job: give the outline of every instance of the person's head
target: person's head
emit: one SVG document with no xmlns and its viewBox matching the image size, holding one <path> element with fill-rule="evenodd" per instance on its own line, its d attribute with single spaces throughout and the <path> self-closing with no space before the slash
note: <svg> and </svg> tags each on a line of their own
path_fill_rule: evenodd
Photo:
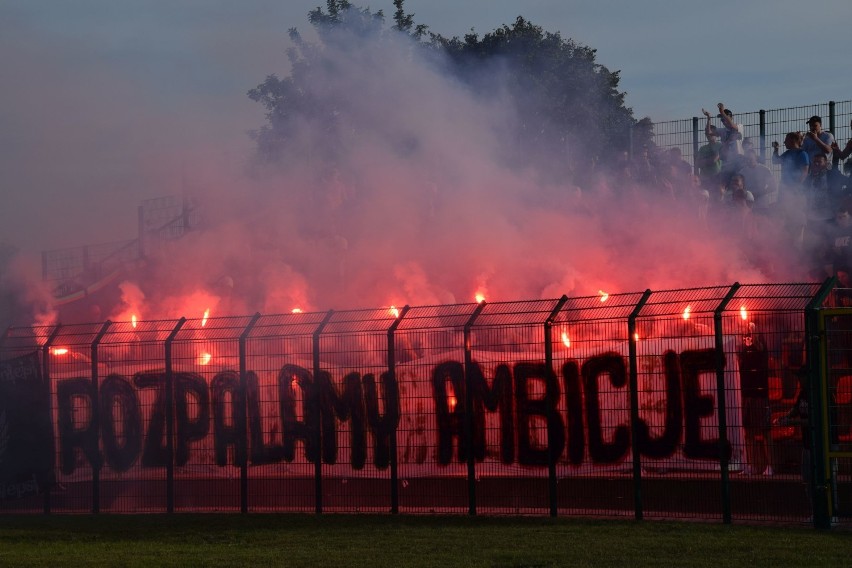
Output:
<svg viewBox="0 0 852 568">
<path fill-rule="evenodd" d="M 678 147 L 673 147 L 668 150 L 668 155 L 671 161 L 675 163 L 682 159 L 682 150 Z"/>
<path fill-rule="evenodd" d="M 798 149 L 801 145 L 801 138 L 798 132 L 790 132 L 786 134 L 784 141 L 785 148 L 790 149 Z"/>
<path fill-rule="evenodd" d="M 813 156 L 811 164 L 811 173 L 820 173 L 826 171 L 828 168 L 828 159 L 825 153 L 819 153 Z"/>
<path fill-rule="evenodd" d="M 744 152 L 745 158 L 746 158 L 746 162 L 749 167 L 753 167 L 757 166 L 759 162 L 757 150 L 751 149 Z"/>
<path fill-rule="evenodd" d="M 733 118 L 733 114 L 731 110 L 726 108 L 724 111 L 724 115 L 728 117 L 729 119 L 732 118 Z M 723 114 L 721 112 L 718 116 L 718 118 L 722 118 L 723 116 Z"/>
<path fill-rule="evenodd" d="M 743 139 L 742 144 L 743 152 L 745 153 L 753 149 L 754 149 L 754 143 L 752 139 L 753 138 L 747 137 Z"/>
<path fill-rule="evenodd" d="M 835 221 L 839 226 L 846 227 L 852 225 L 852 215 L 850 215 L 849 208 L 846 204 L 841 204 L 836 208 L 835 213 Z"/>
<path fill-rule="evenodd" d="M 712 125 L 708 128 L 707 132 L 707 136 L 709 141 L 712 142 L 716 142 L 718 138 L 718 131 L 716 125 Z"/>
<path fill-rule="evenodd" d="M 820 116 L 814 115 L 808 119 L 807 123 L 811 132 L 815 132 L 817 133 L 821 131 L 822 125 L 822 120 Z"/>
<path fill-rule="evenodd" d="M 736 174 L 731 175 L 728 181 L 727 187 L 730 191 L 735 192 L 741 189 L 744 193 L 745 187 L 745 181 L 744 176 L 738 173 L 734 173 Z"/>
</svg>

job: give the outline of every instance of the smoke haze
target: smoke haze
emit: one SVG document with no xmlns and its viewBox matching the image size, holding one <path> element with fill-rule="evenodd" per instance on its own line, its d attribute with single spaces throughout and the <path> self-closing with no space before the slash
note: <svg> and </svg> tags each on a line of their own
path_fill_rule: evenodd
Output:
<svg viewBox="0 0 852 568">
<path fill-rule="evenodd" d="M 314 151 L 331 138 L 307 121 L 289 142 L 290 151 L 274 166 L 262 166 L 248 159 L 248 136 L 240 127 L 250 115 L 258 128 L 264 123 L 259 106 L 246 98 L 232 108 L 212 95 L 195 107 L 170 108 L 166 94 L 152 100 L 134 88 L 133 73 L 99 93 L 100 122 L 91 126 L 92 140 L 70 140 L 61 135 L 67 121 L 75 121 L 75 99 L 92 96 L 79 76 L 101 82 L 94 64 L 73 70 L 78 86 L 63 85 L 61 101 L 35 97 L 23 116 L 45 112 L 56 128 L 35 133 L 20 143 L 61 161 L 59 168 L 29 177 L 29 184 L 54 188 L 48 196 L 54 211 L 34 247 L 105 241 L 104 235 L 135 236 L 137 188 L 170 178 L 173 186 L 158 186 L 162 194 L 187 193 L 203 207 L 202 228 L 164 246 L 121 284 L 121 300 L 99 315 L 116 319 L 197 316 L 210 307 L 215 315 L 338 309 L 392 305 L 472 302 L 478 292 L 490 301 L 596 294 L 601 289 L 611 292 L 799 279 L 805 276 L 771 231 L 743 252 L 741 236 L 727 226 L 700 226 L 697 201 L 630 192 L 613 179 L 602 178 L 594 191 L 579 192 L 571 180 L 527 167 L 517 157 L 534 150 L 518 145 L 512 134 L 518 128 L 515 103 L 499 87 L 490 97 L 477 97 L 444 72 L 441 60 L 426 59 L 401 36 L 378 43 L 361 38 L 341 37 L 325 47 L 326 65 L 313 69 L 308 90 L 325 102 L 340 102 L 334 163 Z M 592 162 L 578 136 L 546 157 L 554 172 Z M 209 117 L 206 129 L 166 138 L 154 148 L 146 144 L 157 131 L 173 131 L 168 122 L 189 123 L 186 114 Z M 124 159 L 141 162 L 151 178 L 126 179 L 119 166 Z M 133 132 L 120 117 L 128 112 L 144 115 L 150 132 Z M 254 64 L 244 92 L 277 69 Z M 41 67 L 38 73 L 54 73 L 59 84 L 69 82 L 69 69 Z M 32 46 L 34 50 L 64 49 L 58 44 Z M 5 240 L 16 233 L 14 224 L 4 229 Z M 14 88 L 26 89 L 24 71 Z M 616 156 L 601 156 L 601 164 L 611 163 Z M 117 149 L 111 141 L 131 142 Z"/>
</svg>

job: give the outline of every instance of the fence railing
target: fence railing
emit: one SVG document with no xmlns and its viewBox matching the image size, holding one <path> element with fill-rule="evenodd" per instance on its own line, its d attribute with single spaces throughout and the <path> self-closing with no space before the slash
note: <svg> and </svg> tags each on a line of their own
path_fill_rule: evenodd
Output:
<svg viewBox="0 0 852 568">
<path fill-rule="evenodd" d="M 22 512 L 312 511 L 591 515 L 763 521 L 803 519 L 813 514 L 825 526 L 848 503 L 852 484 L 842 449 L 852 443 L 844 380 L 822 370 L 812 381 L 831 396 L 827 426 L 814 425 L 826 442 L 814 448 L 814 463 L 824 464 L 833 450 L 834 467 L 815 467 L 810 495 L 801 483 L 802 439 L 796 428 L 771 421 L 789 413 L 797 397 L 797 373 L 805 362 L 819 360 L 818 349 L 808 341 L 808 312 L 821 306 L 833 283 L 741 285 L 541 300 L 197 319 L 100 323 L 9 329 L 2 340 L 0 432 L 26 433 L 27 446 L 9 443 L 4 464 L 17 464 L 16 478 L 6 469 L 0 511 Z"/>
<path fill-rule="evenodd" d="M 183 198 L 169 197 L 145 200 L 138 208 L 138 238 L 114 242 L 42 251 L 42 279 L 51 286 L 54 297 L 65 303 L 81 298 L 109 282 L 115 274 L 155 251 L 165 243 L 182 237 L 201 223 L 200 209 Z"/>
<path fill-rule="evenodd" d="M 789 132 L 799 131 L 806 132 L 808 128 L 806 122 L 813 114 L 823 117 L 823 128 L 834 135 L 841 147 L 852 137 L 852 128 L 849 123 L 852 118 L 852 100 L 837 102 L 833 101 L 811 105 L 759 111 L 735 112 L 735 122 L 744 126 L 743 136 L 753 140 L 765 165 L 771 165 L 769 157 L 772 151 L 772 142 L 776 141 L 783 145 L 784 135 Z M 654 140 L 657 146 L 663 148 L 679 147 L 684 159 L 694 164 L 694 158 L 699 147 L 705 144 L 704 129 L 706 120 L 702 115 L 691 118 L 654 123 Z M 720 119 L 714 118 L 713 123 L 721 128 Z M 714 116 L 716 112 L 715 107 L 708 109 Z"/>
</svg>

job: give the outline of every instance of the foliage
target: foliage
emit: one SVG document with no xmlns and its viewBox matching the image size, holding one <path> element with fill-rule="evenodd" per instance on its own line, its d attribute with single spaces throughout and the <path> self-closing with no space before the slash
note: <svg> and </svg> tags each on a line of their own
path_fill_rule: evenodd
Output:
<svg viewBox="0 0 852 568">
<path fill-rule="evenodd" d="M 390 34 L 407 35 L 422 55 L 431 61 L 444 60 L 450 76 L 484 100 L 507 100 L 512 112 L 505 119 L 512 133 L 503 144 L 504 159 L 519 167 L 531 166 L 558 178 L 593 157 L 607 157 L 630 148 L 630 131 L 638 123 L 624 103 L 625 93 L 618 91 L 619 74 L 596 62 L 596 50 L 541 28 L 519 16 L 512 25 L 505 25 L 481 37 L 473 32 L 458 39 L 427 32 L 427 26 L 415 23 L 414 15 L 404 12 L 404 0 L 394 0 L 393 27 L 385 29 L 383 12 L 356 8 L 346 0 L 328 0 L 326 9 L 317 8 L 309 13 L 309 19 L 321 41 L 316 45 L 306 42 L 295 28 L 289 31 L 293 46 L 288 52 L 292 73 L 282 80 L 272 74 L 248 94 L 266 108 L 268 123 L 254 133 L 260 159 L 271 162 L 300 153 L 299 159 L 332 164 L 346 150 L 348 133 L 370 125 L 342 125 L 352 118 L 347 111 L 354 93 L 338 92 L 316 80 L 316 74 L 351 64 L 329 56 L 329 48 L 355 38 L 379 43 L 385 49 L 399 49 L 399 43 L 388 41 Z M 651 122 L 645 119 L 634 132 L 633 144 L 649 144 L 653 135 Z M 380 61 L 369 72 L 378 75 L 384 72 Z"/>
<path fill-rule="evenodd" d="M 481 37 L 472 32 L 462 38 L 447 39 L 433 34 L 432 41 L 443 46 L 455 65 L 456 74 L 468 83 L 482 96 L 507 90 L 521 118 L 518 133 L 523 145 L 535 149 L 534 155 L 543 155 L 548 159 L 558 158 L 559 149 L 564 149 L 568 157 L 573 154 L 582 160 L 590 156 L 606 156 L 628 148 L 628 134 L 633 121 L 631 109 L 624 107 L 624 93 L 618 91 L 619 72 L 612 72 L 595 61 L 596 50 L 562 37 L 559 32 L 551 33 L 519 16 L 511 26 L 506 25 Z"/>
</svg>

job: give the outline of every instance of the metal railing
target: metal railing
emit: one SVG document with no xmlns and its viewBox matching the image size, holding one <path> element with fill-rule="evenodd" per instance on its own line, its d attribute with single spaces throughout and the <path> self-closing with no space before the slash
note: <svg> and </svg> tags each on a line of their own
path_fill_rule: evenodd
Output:
<svg viewBox="0 0 852 568">
<path fill-rule="evenodd" d="M 811 492 L 804 491 L 801 474 L 802 439 L 795 428 L 768 422 L 789 412 L 797 397 L 797 373 L 805 362 L 820 360 L 820 345 L 810 341 L 813 312 L 820 309 L 833 283 L 743 285 L 522 301 L 196 319 L 100 323 L 9 329 L 0 344 L 1 375 L 20 379 L 1 381 L 0 414 L 10 431 L 29 431 L 32 453 L 16 446 L 20 476 L 3 482 L 0 510 L 11 512 L 94 512 L 265 511 L 587 515 L 788 522 L 814 515 L 820 527 L 844 512 L 852 487 L 844 452 L 850 450 L 850 404 L 839 364 L 811 370 L 831 402 L 815 405 L 814 422 L 826 451 L 815 453 Z M 759 394 L 768 413 L 755 420 L 745 383 L 765 382 Z M 24 400 L 30 405 L 25 413 L 14 411 Z"/>
<path fill-rule="evenodd" d="M 72 301 L 95 291 L 106 283 L 117 273 L 155 251 L 165 243 L 183 237 L 187 232 L 201 225 L 200 209 L 186 200 L 172 196 L 143 201 L 138 208 L 138 238 L 114 242 L 42 251 L 42 280 L 51 284 L 53 296 L 63 302 Z"/>
<path fill-rule="evenodd" d="M 761 160 L 767 165 L 772 167 L 769 157 L 772 151 L 772 142 L 776 141 L 783 146 L 783 141 L 786 133 L 798 131 L 806 132 L 808 128 L 806 122 L 813 114 L 823 117 L 823 128 L 833 134 L 841 148 L 852 136 L 852 128 L 849 123 L 852 118 L 852 100 L 836 102 L 832 101 L 804 106 L 734 113 L 735 123 L 742 124 L 744 128 L 743 137 L 752 139 L 755 148 L 759 150 Z M 654 142 L 660 148 L 678 147 L 681 151 L 684 159 L 694 164 L 694 158 L 700 146 L 706 144 L 704 129 L 706 120 L 702 115 L 691 118 L 654 123 Z M 722 127 L 719 118 L 713 118 L 713 124 Z M 716 112 L 715 107 L 708 110 L 715 116 Z"/>
</svg>

